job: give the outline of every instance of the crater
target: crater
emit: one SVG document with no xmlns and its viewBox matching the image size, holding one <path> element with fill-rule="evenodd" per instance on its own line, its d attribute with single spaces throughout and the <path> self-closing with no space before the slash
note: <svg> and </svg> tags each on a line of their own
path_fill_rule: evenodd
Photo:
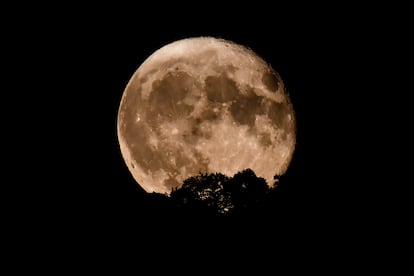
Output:
<svg viewBox="0 0 414 276">
<path fill-rule="evenodd" d="M 273 72 L 265 72 L 262 77 L 262 81 L 265 86 L 271 91 L 276 92 L 279 87 L 280 78 Z"/>
</svg>

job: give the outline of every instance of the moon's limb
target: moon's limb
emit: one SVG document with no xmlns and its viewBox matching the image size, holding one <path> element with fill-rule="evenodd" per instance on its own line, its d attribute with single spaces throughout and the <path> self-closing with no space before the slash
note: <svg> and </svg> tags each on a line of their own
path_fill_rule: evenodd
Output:
<svg viewBox="0 0 414 276">
<path fill-rule="evenodd" d="M 253 169 L 258 176 L 264 177 L 269 185 L 273 185 L 273 176 L 285 172 L 291 160 L 295 145 L 295 118 L 293 109 L 280 76 L 262 59 L 246 48 L 227 41 L 210 38 L 193 38 L 172 43 L 158 50 L 145 61 L 133 75 L 124 92 L 118 113 L 118 134 L 121 151 L 127 166 L 136 181 L 148 192 L 169 193 L 173 187 L 181 186 L 183 180 L 200 172 L 219 172 L 230 175 L 247 168 Z"/>
</svg>

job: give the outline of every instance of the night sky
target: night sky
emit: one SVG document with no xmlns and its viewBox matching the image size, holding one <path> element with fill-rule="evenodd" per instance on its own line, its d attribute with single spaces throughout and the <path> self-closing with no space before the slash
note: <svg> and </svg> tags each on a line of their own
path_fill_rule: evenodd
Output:
<svg viewBox="0 0 414 276">
<path fill-rule="evenodd" d="M 351 249 L 356 254 L 362 255 L 361 250 L 371 250 L 375 243 L 371 234 L 383 209 L 376 209 L 378 202 L 368 177 L 359 175 L 359 171 L 367 171 L 365 155 L 356 155 L 357 149 L 372 150 L 369 138 L 359 134 L 366 127 L 368 120 L 362 117 L 363 101 L 369 96 L 360 94 L 367 86 L 361 87 L 362 79 L 369 77 L 365 73 L 366 64 L 355 58 L 355 54 L 369 53 L 369 47 L 362 42 L 366 38 L 364 29 L 349 27 L 346 19 L 333 14 L 323 14 L 319 21 L 310 15 L 306 17 L 282 16 L 283 10 L 260 7 L 260 11 L 270 10 L 261 16 L 253 17 L 248 13 L 213 12 L 201 15 L 186 13 L 166 17 L 148 12 L 150 19 L 141 17 L 145 10 L 119 17 L 109 12 L 77 11 L 71 16 L 54 15 L 48 23 L 31 26 L 24 32 L 37 33 L 38 47 L 30 52 L 34 56 L 32 64 L 42 64 L 48 69 L 42 76 L 48 80 L 47 85 L 52 94 L 45 94 L 44 99 L 56 101 L 43 110 L 40 128 L 54 131 L 48 138 L 39 139 L 38 156 L 43 156 L 47 150 L 48 161 L 42 169 L 42 179 L 47 186 L 36 199 L 30 198 L 39 207 L 27 211 L 30 222 L 37 229 L 33 237 L 36 247 L 44 240 L 53 249 L 71 248 L 87 259 L 88 254 L 105 258 L 123 250 L 147 251 L 149 260 L 170 258 L 175 261 L 181 260 L 174 251 L 185 246 L 187 257 L 194 253 L 206 258 L 205 246 L 215 247 L 216 257 L 221 260 L 230 252 L 247 261 L 258 252 L 265 262 L 271 262 L 274 255 L 262 253 L 269 248 L 276 254 L 306 259 L 299 254 L 309 255 L 318 247 L 323 256 L 340 265 L 342 261 L 327 253 Z M 134 181 L 122 159 L 117 140 L 116 126 L 118 106 L 124 89 L 131 76 L 143 61 L 157 49 L 173 41 L 194 36 L 210 36 L 227 39 L 250 48 L 268 62 L 280 75 L 290 96 L 297 118 L 297 145 L 287 175 L 289 184 L 284 187 L 280 210 L 268 210 L 267 216 L 234 222 L 174 221 L 150 202 L 147 195 Z M 366 243 L 355 242 L 362 238 Z"/>
</svg>

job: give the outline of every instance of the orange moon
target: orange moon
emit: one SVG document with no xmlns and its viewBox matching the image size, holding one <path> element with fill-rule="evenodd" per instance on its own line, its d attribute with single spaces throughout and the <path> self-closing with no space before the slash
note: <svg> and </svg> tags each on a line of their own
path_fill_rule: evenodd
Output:
<svg viewBox="0 0 414 276">
<path fill-rule="evenodd" d="M 296 122 L 294 110 L 282 80 L 278 73 L 264 60 L 250 49 L 231 41 L 209 37 L 195 37 L 176 41 L 166 45 L 156 51 L 141 64 L 132 76 L 123 93 L 118 111 L 117 126 L 118 139 L 122 156 L 132 176 L 145 191 L 170 194 L 172 188 L 179 187 L 185 179 L 200 173 L 212 173 L 219 172 L 230 176 L 247 168 L 252 169 L 258 177 L 263 177 L 269 185 L 273 185 L 273 175 L 283 175 L 288 167 L 295 149 L 296 137 Z"/>
</svg>

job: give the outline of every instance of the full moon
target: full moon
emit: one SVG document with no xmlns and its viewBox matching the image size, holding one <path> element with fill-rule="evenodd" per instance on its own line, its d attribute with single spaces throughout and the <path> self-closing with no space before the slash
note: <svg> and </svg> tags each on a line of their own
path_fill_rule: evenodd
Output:
<svg viewBox="0 0 414 276">
<path fill-rule="evenodd" d="M 252 169 L 256 175 L 265 179 L 269 186 L 274 185 L 274 174 L 282 175 L 287 170 L 295 148 L 296 138 L 296 122 L 294 110 L 282 80 L 278 73 L 268 63 L 249 48 L 227 40 L 209 37 L 195 37 L 175 41 L 160 48 L 147 58 L 138 68 L 132 76 L 123 93 L 118 111 L 117 126 L 118 139 L 122 156 L 132 176 L 145 191 L 169 194 L 173 188 L 179 188 L 185 179 L 203 173 L 222 173 L 229 176 L 248 168 Z"/>
</svg>

